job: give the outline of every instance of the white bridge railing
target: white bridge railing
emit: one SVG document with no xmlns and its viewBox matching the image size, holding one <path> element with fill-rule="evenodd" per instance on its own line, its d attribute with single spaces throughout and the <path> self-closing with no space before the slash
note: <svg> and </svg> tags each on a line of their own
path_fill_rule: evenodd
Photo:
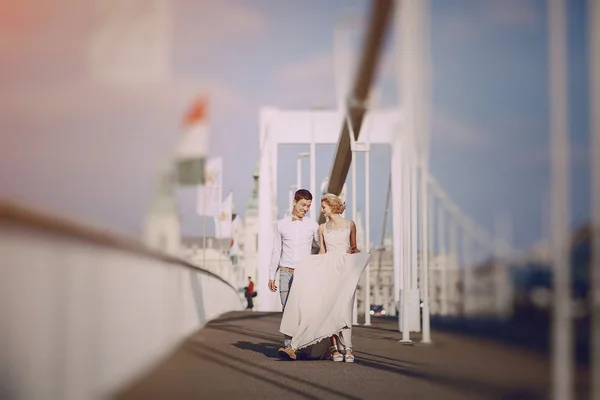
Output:
<svg viewBox="0 0 600 400">
<path fill-rule="evenodd" d="M 151 368 L 191 334 L 222 313 L 243 308 L 241 300 L 235 289 L 216 275 L 175 258 L 151 251 L 136 241 L 82 227 L 73 223 L 0 202 L 0 398 L 88 399 L 108 397 Z"/>
</svg>

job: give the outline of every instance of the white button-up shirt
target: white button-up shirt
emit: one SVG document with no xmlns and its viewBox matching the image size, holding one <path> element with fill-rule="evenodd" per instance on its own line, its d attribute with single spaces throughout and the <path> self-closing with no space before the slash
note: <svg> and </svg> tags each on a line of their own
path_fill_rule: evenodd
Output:
<svg viewBox="0 0 600 400">
<path fill-rule="evenodd" d="M 271 261 L 269 269 L 269 279 L 274 280 L 278 268 L 281 267 L 293 268 L 305 257 L 311 254 L 313 240 L 319 243 L 318 230 L 318 224 L 312 219 L 305 217 L 301 220 L 292 221 L 292 217 L 290 216 L 278 221 L 277 227 L 273 244 L 273 248 Z"/>
</svg>

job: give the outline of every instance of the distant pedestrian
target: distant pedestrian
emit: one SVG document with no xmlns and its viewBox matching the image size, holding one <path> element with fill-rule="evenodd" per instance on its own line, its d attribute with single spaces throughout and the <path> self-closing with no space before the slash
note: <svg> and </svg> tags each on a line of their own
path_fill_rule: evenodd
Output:
<svg viewBox="0 0 600 400">
<path fill-rule="evenodd" d="M 253 282 L 251 277 L 248 277 L 248 285 L 245 289 L 245 295 L 247 302 L 247 308 L 248 310 L 252 310 L 254 306 L 253 303 L 253 298 L 256 297 L 257 293 L 254 289 L 254 282 Z"/>
</svg>

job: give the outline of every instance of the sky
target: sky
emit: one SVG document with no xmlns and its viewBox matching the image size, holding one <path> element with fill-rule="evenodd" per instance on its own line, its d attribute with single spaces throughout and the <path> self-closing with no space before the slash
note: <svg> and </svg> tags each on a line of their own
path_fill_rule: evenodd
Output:
<svg viewBox="0 0 600 400">
<path fill-rule="evenodd" d="M 120 233 L 138 234 L 152 194 L 159 163 L 172 154 L 181 133 L 181 118 L 196 96 L 206 94 L 210 99 L 211 154 L 224 158 L 223 192 L 233 191 L 236 208 L 243 215 L 253 186 L 252 173 L 258 160 L 259 108 L 270 105 L 281 109 L 334 108 L 336 104 L 333 62 L 333 36 L 335 26 L 348 19 L 365 22 L 370 3 L 363 0 L 272 0 L 222 1 L 173 0 L 169 3 L 173 30 L 168 48 L 168 70 L 157 80 L 144 83 L 99 82 L 91 73 L 90 52 L 102 9 L 74 0 L 4 0 L 0 7 L 0 194 L 10 199 Z M 538 0 L 431 0 L 430 25 L 432 68 L 432 173 L 462 210 L 484 228 L 493 231 L 495 214 L 509 214 L 513 222 L 512 244 L 523 250 L 543 236 L 549 224 L 541 218 L 549 202 L 548 66 L 546 1 Z M 568 4 L 571 167 L 571 220 L 575 226 L 590 217 L 588 80 L 585 0 L 569 0 Z M 371 241 L 380 242 L 389 170 L 389 148 L 376 145 L 371 156 Z M 379 108 L 397 107 L 396 94 L 394 40 L 390 32 L 376 82 Z M 278 165 L 278 201 L 282 215 L 287 204 L 287 188 L 295 181 L 296 153 L 309 150 L 307 144 L 281 147 Z M 181 206 L 183 235 L 202 235 L 202 219 L 194 214 L 195 190 L 181 187 L 176 193 Z M 317 146 L 317 187 L 330 170 L 334 146 Z M 104 12 L 110 7 L 128 12 L 121 1 L 104 1 Z M 358 193 L 357 208 L 364 211 L 364 193 Z M 363 182 L 362 159 L 358 159 L 358 182 Z M 308 162 L 304 162 L 304 185 L 308 185 Z M 356 49 L 360 47 L 360 30 L 355 31 Z M 127 49 L 125 36 L 119 36 L 118 44 Z"/>
</svg>

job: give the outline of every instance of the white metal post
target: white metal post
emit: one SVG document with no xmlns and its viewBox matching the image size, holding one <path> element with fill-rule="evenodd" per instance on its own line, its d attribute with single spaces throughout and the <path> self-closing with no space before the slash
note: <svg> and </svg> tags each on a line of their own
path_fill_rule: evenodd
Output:
<svg viewBox="0 0 600 400">
<path fill-rule="evenodd" d="M 448 315 L 448 275 L 449 259 L 448 254 L 450 253 L 446 251 L 445 239 L 444 215 L 444 211 L 442 202 L 442 198 L 438 198 L 438 202 L 437 206 L 438 212 L 438 240 L 439 264 L 441 280 L 440 289 L 441 315 Z"/>
<path fill-rule="evenodd" d="M 292 185 L 289 188 L 289 199 L 288 212 L 291 216 L 292 213 L 294 197 L 296 186 Z"/>
<path fill-rule="evenodd" d="M 494 290 L 496 315 L 501 318 L 506 317 L 506 303 L 508 299 L 507 291 L 508 291 L 507 283 L 505 279 L 508 266 L 506 262 L 510 240 L 510 224 L 508 215 L 505 214 L 496 216 L 495 221 L 496 229 L 496 237 L 494 243 L 494 247 L 493 251 L 495 260 L 494 265 Z"/>
<path fill-rule="evenodd" d="M 313 196 L 315 196 L 316 184 L 316 145 L 315 140 L 314 117 L 314 111 L 311 110 L 311 131 L 310 133 L 311 137 L 310 148 L 309 152 L 310 168 L 309 172 L 310 176 L 310 191 Z M 317 210 L 320 209 L 320 201 L 319 206 L 315 205 L 311 206 L 310 212 L 309 216 L 317 222 L 319 213 Z"/>
<path fill-rule="evenodd" d="M 428 189 L 427 191 L 428 181 L 427 177 L 428 173 L 427 169 L 424 165 L 421 170 L 421 227 L 421 275 L 422 297 L 423 304 L 422 313 L 422 333 L 423 331 L 421 343 L 427 344 L 431 343 L 430 320 L 428 280 L 429 270 L 429 259 L 428 254 L 429 250 L 428 243 L 428 214 L 429 210 L 428 201 Z"/>
<path fill-rule="evenodd" d="M 411 153 L 410 160 L 410 192 L 411 196 L 410 203 L 411 238 L 410 236 L 411 244 L 411 289 L 417 289 L 418 273 L 418 267 L 419 263 L 418 256 L 418 193 L 417 170 L 417 158 L 414 135 L 412 136 L 410 149 Z"/>
<path fill-rule="evenodd" d="M 356 223 L 357 211 L 356 196 L 357 192 L 356 185 L 356 154 L 354 149 L 352 149 L 352 160 L 351 164 L 352 168 L 352 220 Z M 357 299 L 355 295 L 354 300 L 353 321 L 353 325 L 358 325 L 358 312 Z M 350 125 L 350 121 L 348 119 L 347 123 Z M 350 133 L 351 137 L 353 135 L 351 131 Z M 352 131 L 352 127 L 348 130 Z"/>
<path fill-rule="evenodd" d="M 411 343 L 410 335 L 411 319 L 411 313 L 413 310 L 413 300 L 411 296 L 412 284 L 412 276 L 414 273 L 414 264 L 412 248 L 413 235 L 412 220 L 413 220 L 411 198 L 413 189 L 411 180 L 413 169 L 412 161 L 413 151 L 411 136 L 407 132 L 404 150 L 403 179 L 404 183 L 403 188 L 403 203 L 404 207 L 403 222 L 404 231 L 403 236 L 404 241 L 403 246 L 404 252 L 403 273 L 402 296 L 402 321 L 403 327 L 401 343 Z"/>
<path fill-rule="evenodd" d="M 368 142 L 365 151 L 365 246 L 364 251 L 370 253 L 370 155 L 370 150 Z M 371 326 L 370 309 L 370 263 L 366 265 L 365 274 L 365 319 L 364 326 Z"/>
<path fill-rule="evenodd" d="M 402 159 L 402 234 L 402 281 L 401 308 L 400 312 L 402 337 L 400 343 L 411 343 L 409 327 L 409 315 L 410 309 L 409 305 L 410 273 L 409 267 L 410 263 L 410 227 L 409 223 L 410 219 L 410 186 L 409 182 L 410 172 L 409 161 L 407 160 L 409 152 L 408 146 L 403 146 Z"/>
<path fill-rule="evenodd" d="M 300 154 L 298 154 L 297 159 L 296 179 L 296 186 L 298 189 L 302 188 L 302 164 L 301 160 L 302 158 Z"/>
<path fill-rule="evenodd" d="M 456 284 L 459 276 L 458 273 L 459 272 L 458 265 L 458 252 L 457 229 L 457 221 L 454 219 L 452 214 L 448 214 L 448 223 L 450 228 L 449 233 L 449 242 L 451 259 L 448 262 L 448 271 L 452 273 L 451 282 L 454 286 L 449 293 L 448 300 L 451 301 L 452 306 L 455 313 L 459 310 L 457 310 L 458 301 L 457 297 Z"/>
<path fill-rule="evenodd" d="M 430 192 L 428 207 L 428 228 L 427 226 L 428 234 L 428 243 L 429 253 L 428 262 L 429 278 L 434 281 L 428 284 L 430 288 L 436 288 L 439 284 L 440 279 L 438 270 L 435 275 L 432 273 L 437 247 L 435 235 L 435 196 Z M 435 298 L 437 303 L 434 310 L 431 307 L 431 301 L 429 301 L 430 305 L 431 314 L 439 314 L 439 298 Z"/>
<path fill-rule="evenodd" d="M 465 315 L 472 313 L 472 293 L 473 289 L 472 268 L 472 238 L 471 233 L 465 229 L 463 229 L 461 237 L 463 246 L 463 277 L 462 284 L 463 294 L 462 298 L 463 300 L 463 310 Z"/>
<path fill-rule="evenodd" d="M 549 58 L 550 71 L 549 75 L 550 111 L 551 177 L 552 194 L 551 199 L 552 208 L 551 219 L 551 252 L 553 267 L 554 297 L 553 306 L 552 349 L 551 353 L 552 365 L 552 397 L 556 400 L 567 400 L 574 397 L 573 382 L 574 354 L 571 312 L 571 268 L 569 256 L 569 223 L 570 219 L 569 200 L 570 187 L 569 180 L 568 95 L 567 82 L 566 9 L 564 0 L 549 0 Z"/>
<path fill-rule="evenodd" d="M 303 153 L 298 153 L 297 158 L 296 182 L 296 190 L 302 189 L 303 188 L 302 183 L 302 164 L 301 160 L 306 157 L 310 157 L 310 153 L 308 152 L 301 152 Z M 311 192 L 312 195 L 316 197 L 315 193 Z"/>
<path fill-rule="evenodd" d="M 428 0 L 407 0 L 411 5 L 411 17 L 413 33 L 411 44 L 412 48 L 411 55 L 414 78 L 416 82 L 413 93 L 416 104 L 414 109 L 415 115 L 415 128 L 413 132 L 413 144 L 415 151 L 414 157 L 419 159 L 415 164 L 415 169 L 419 164 L 421 180 L 420 186 L 416 178 L 413 187 L 415 191 L 420 187 L 419 201 L 420 218 L 415 215 L 415 219 L 420 219 L 421 232 L 421 257 L 419 286 L 420 286 L 420 299 L 423 305 L 422 310 L 423 335 L 421 343 L 427 344 L 431 342 L 430 333 L 429 285 L 429 271 L 428 218 L 429 206 L 428 208 L 429 160 L 429 114 L 428 110 L 429 102 L 429 64 L 428 21 L 427 17 L 428 5 Z M 414 233 L 418 235 L 417 228 Z M 417 198 L 416 192 L 413 198 Z"/>
<path fill-rule="evenodd" d="M 600 2 L 592 0 L 589 3 L 589 46 L 591 94 L 590 105 L 591 147 L 590 161 L 591 167 L 592 208 L 591 212 L 592 224 L 591 234 L 592 246 L 592 259 L 590 267 L 591 282 L 590 286 L 591 300 L 591 327 L 590 338 L 591 352 L 590 356 L 591 366 L 591 390 L 590 399 L 596 400 L 600 398 L 600 115 L 597 111 L 600 107 Z"/>
<path fill-rule="evenodd" d="M 349 127 L 349 134 L 351 146 L 352 157 L 353 201 L 353 220 L 356 220 L 356 159 L 357 152 L 365 152 L 365 193 L 366 197 L 365 223 L 365 241 L 363 251 L 370 252 L 370 161 L 369 157 L 370 147 L 370 130 L 366 130 L 367 141 L 357 143 L 355 139 L 354 131 L 348 115 L 345 120 Z M 364 303 L 365 321 L 365 325 L 371 325 L 370 318 L 370 263 L 366 265 L 365 274 L 365 299 Z"/>
<path fill-rule="evenodd" d="M 402 273 L 401 273 L 403 261 L 403 234 L 403 206 L 402 187 L 404 183 L 402 161 L 403 157 L 402 150 L 404 143 L 403 136 L 397 126 L 394 141 L 392 144 L 391 169 L 392 205 L 393 255 L 393 274 L 394 278 L 393 283 L 393 300 L 392 315 L 398 317 L 398 330 L 401 331 L 400 326 L 401 322 L 400 317 L 400 310 L 398 306 L 400 303 L 400 291 L 402 280 Z"/>
<path fill-rule="evenodd" d="M 412 281 L 411 276 L 414 267 L 411 250 L 411 241 L 413 232 L 411 220 L 411 208 L 412 168 L 413 138 L 415 126 L 415 98 L 414 65 L 412 61 L 412 45 L 414 32 L 412 28 L 412 15 L 410 15 L 411 5 L 408 1 L 396 1 L 395 18 L 398 68 L 397 73 L 397 81 L 400 104 L 404 117 L 403 121 L 402 176 L 402 207 L 403 211 L 402 218 L 402 282 L 401 305 L 401 317 L 402 343 L 410 343 L 410 324 L 411 318 L 409 318 Z"/>
</svg>

